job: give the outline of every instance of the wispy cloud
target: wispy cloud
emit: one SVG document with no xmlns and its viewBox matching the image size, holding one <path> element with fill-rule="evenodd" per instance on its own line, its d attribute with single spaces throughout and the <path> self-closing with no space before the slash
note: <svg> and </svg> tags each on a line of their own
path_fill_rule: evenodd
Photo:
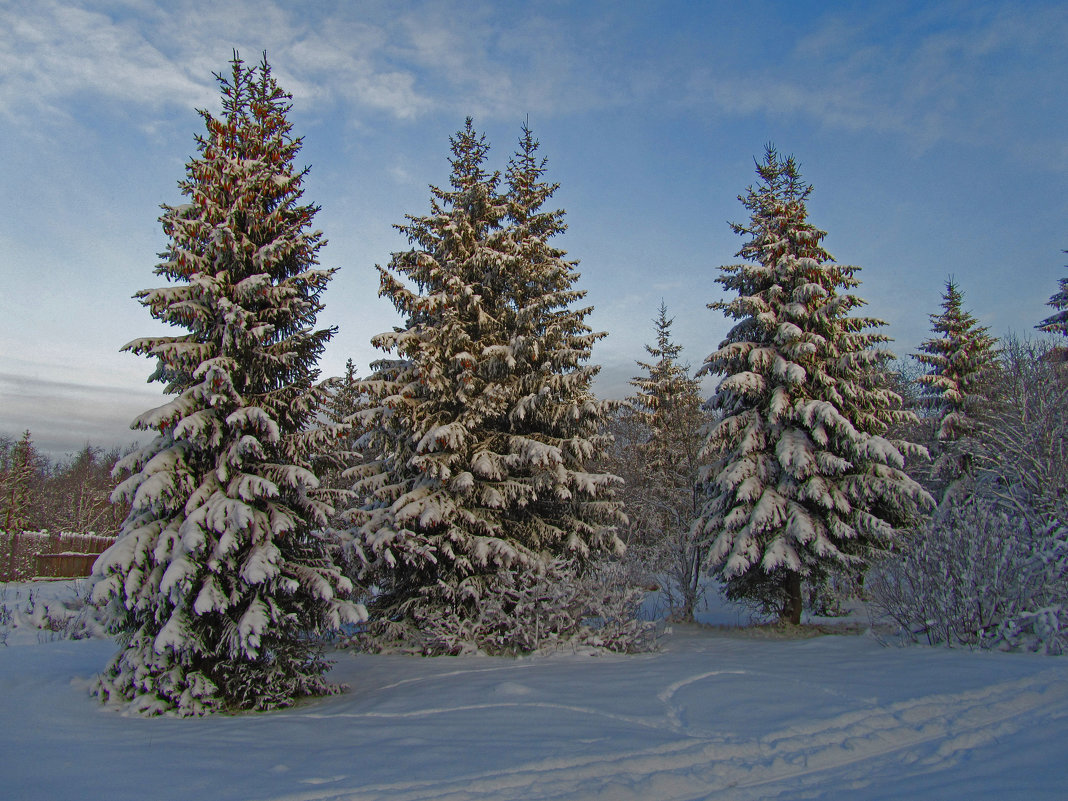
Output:
<svg viewBox="0 0 1068 801">
<path fill-rule="evenodd" d="M 543 17 L 488 3 L 428 2 L 403 5 L 375 2 L 338 4 L 327 10 L 306 3 L 255 0 L 224 0 L 210 4 L 185 0 L 163 3 L 75 0 L 11 0 L 10 26 L 0 26 L 0 113 L 16 119 L 43 111 L 67 118 L 75 105 L 105 100 L 152 108 L 213 107 L 216 93 L 211 76 L 236 47 L 247 60 L 267 50 L 281 82 L 307 106 L 334 104 L 411 119 L 434 110 L 492 115 L 582 107 L 610 99 L 589 59 L 574 54 L 590 52 L 579 45 L 584 33 Z"/>
<path fill-rule="evenodd" d="M 885 132 L 899 136 L 920 151 L 942 141 L 964 144 L 1001 145 L 1029 158 L 1059 158 L 1059 168 L 1068 169 L 1063 143 L 1064 83 L 1068 70 L 1068 8 L 1061 4 L 946 4 L 924 11 L 856 12 L 827 17 L 778 57 L 746 64 L 743 72 L 726 63 L 693 73 L 690 97 L 706 96 L 729 113 L 799 116 L 832 127 Z M 1044 69 L 1035 69 L 1035 53 L 1041 53 Z"/>
<path fill-rule="evenodd" d="M 0 111 L 17 118 L 26 108 L 63 114 L 74 102 L 106 99 L 144 106 L 212 106 L 216 93 L 211 75 L 235 47 L 249 60 L 265 49 L 279 65 L 278 71 L 286 86 L 308 103 L 340 98 L 405 117 L 424 111 L 429 102 L 413 89 L 415 79 L 411 72 L 380 63 L 390 38 L 381 26 L 352 21 L 352 6 L 342 6 L 348 15 L 330 19 L 313 18 L 304 5 L 263 2 L 173 3 L 74 3 L 55 0 L 15 0 L 10 16 L 16 22 L 0 31 Z"/>
<path fill-rule="evenodd" d="M 27 108 L 66 115 L 74 104 L 104 99 L 153 108 L 211 106 L 216 95 L 211 77 L 236 46 L 248 59 L 267 49 L 283 83 L 307 107 L 338 104 L 353 113 L 380 112 L 410 120 L 435 110 L 498 117 L 528 112 L 546 114 L 667 101 L 712 105 L 730 114 L 793 115 L 852 130 L 877 130 L 900 136 L 921 150 L 939 141 L 988 144 L 997 140 L 1024 152 L 1040 148 L 1065 164 L 1065 145 L 1043 121 L 1063 117 L 1063 84 L 1068 65 L 1068 8 L 1059 3 L 951 3 L 907 9 L 896 6 L 828 13 L 751 59 L 738 40 L 754 30 L 708 29 L 682 46 L 675 34 L 653 46 L 642 26 L 658 22 L 656 8 L 593 3 L 586 11 L 539 3 L 521 5 L 434 0 L 402 4 L 371 1 L 323 6 L 286 0 L 222 0 L 209 4 L 185 0 L 163 3 L 111 0 L 8 0 L 10 25 L 0 27 L 0 113 L 17 118 Z M 1044 69 L 1035 69 L 1035 53 L 1041 53 Z"/>
<path fill-rule="evenodd" d="M 156 22 L 145 17 L 123 19 L 72 4 L 47 0 L 20 2 L 16 0 L 5 15 L 12 24 L 0 26 L 0 110 L 14 117 L 28 106 L 35 111 L 47 110 L 64 115 L 70 99 L 104 97 L 119 101 L 153 105 L 175 102 L 185 105 L 202 103 L 210 92 L 210 73 L 193 77 L 189 72 L 191 65 L 182 65 L 156 47 L 143 35 L 142 27 Z"/>
<path fill-rule="evenodd" d="M 54 456 L 59 456 L 85 442 L 106 447 L 127 444 L 145 437 L 143 432 L 130 430 L 129 423 L 146 410 L 162 404 L 165 399 L 160 392 L 147 389 L 132 391 L 126 388 L 56 381 L 0 372 L 0 433 L 17 436 L 26 430 L 30 430 L 37 448 Z"/>
</svg>

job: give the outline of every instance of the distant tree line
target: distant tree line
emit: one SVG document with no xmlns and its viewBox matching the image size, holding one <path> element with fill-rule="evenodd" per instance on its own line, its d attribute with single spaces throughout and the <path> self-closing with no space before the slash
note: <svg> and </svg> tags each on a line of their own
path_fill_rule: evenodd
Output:
<svg viewBox="0 0 1068 801">
<path fill-rule="evenodd" d="M 53 532 L 94 533 L 105 536 L 117 534 L 128 510 L 127 504 L 111 501 L 111 494 L 118 482 L 111 472 L 122 455 L 118 448 L 106 449 L 88 443 L 80 450 L 60 459 L 53 459 L 37 450 L 30 431 L 18 438 L 0 433 L 0 529 L 11 532 L 47 530 Z"/>
</svg>

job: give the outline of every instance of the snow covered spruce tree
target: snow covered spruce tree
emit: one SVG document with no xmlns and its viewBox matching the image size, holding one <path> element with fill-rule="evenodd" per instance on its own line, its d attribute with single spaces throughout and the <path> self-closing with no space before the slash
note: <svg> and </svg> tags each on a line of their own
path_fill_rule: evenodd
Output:
<svg viewBox="0 0 1068 801">
<path fill-rule="evenodd" d="M 35 528 L 31 522 L 38 515 L 34 513 L 44 505 L 41 496 L 41 487 L 45 464 L 32 440 L 30 431 L 26 430 L 17 442 L 0 441 L 0 530 L 15 534 Z"/>
<path fill-rule="evenodd" d="M 928 372 L 916 378 L 921 387 L 920 403 L 935 416 L 935 449 L 933 471 L 935 482 L 942 486 L 972 472 L 974 460 L 981 449 L 980 440 L 990 421 L 994 404 L 993 374 L 997 367 L 996 340 L 987 334 L 987 327 L 979 326 L 973 316 L 962 307 L 963 297 L 954 280 L 947 280 L 941 314 L 931 315 L 932 330 L 937 336 L 925 341 L 913 358 L 926 367 Z"/>
<path fill-rule="evenodd" d="M 905 455 L 922 453 L 922 448 L 883 437 L 889 426 L 909 414 L 900 409 L 900 398 L 888 389 L 883 367 L 892 354 L 875 347 L 888 339 L 874 330 L 882 321 L 849 315 L 865 301 L 846 291 L 858 285 L 855 267 L 836 264 L 820 244 L 826 233 L 808 223 L 806 203 L 810 193 L 792 156 L 784 159 L 770 146 L 757 169 L 759 183 L 739 199 L 752 216 L 747 224 L 732 224 L 733 231 L 749 238 L 737 255 L 748 263 L 722 267 L 717 281 L 737 296 L 710 304 L 737 322 L 702 367 L 702 373 L 723 375 L 712 402 L 721 417 L 706 437 L 705 452 L 711 463 L 705 472 L 707 495 L 695 529 L 709 542 L 709 564 L 724 579 L 727 597 L 752 602 L 786 622 L 799 623 L 802 610 L 802 584 L 819 585 L 832 570 L 862 566 L 868 546 L 892 543 L 896 528 L 910 524 L 931 499 L 903 470 Z"/>
<path fill-rule="evenodd" d="M 161 221 L 169 243 L 156 270 L 170 285 L 136 294 L 154 317 L 187 333 L 134 340 L 124 349 L 158 360 L 152 379 L 162 382 L 173 399 L 137 418 L 133 427 L 156 433 L 150 443 L 120 463 L 132 474 L 115 492 L 133 504 L 116 543 L 96 562 L 94 600 L 109 612 L 110 628 L 123 646 L 98 681 L 103 699 L 122 700 L 140 712 L 188 715 L 231 709 L 264 709 L 288 705 L 300 696 L 330 692 L 316 634 L 361 617 L 359 607 L 344 599 L 352 585 L 335 566 L 326 545 L 314 532 L 325 523 L 331 508 L 320 499 L 309 459 L 336 432 L 314 426 L 325 391 L 317 383 L 317 360 L 333 330 L 312 330 L 332 270 L 315 269 L 322 233 L 308 229 L 318 207 L 301 203 L 303 171 L 293 167 L 302 140 L 291 135 L 289 95 L 279 88 L 266 61 L 248 68 L 235 53 L 229 78 L 219 75 L 223 115 L 200 111 L 206 127 L 179 187 L 189 203 L 165 208 Z"/>
<path fill-rule="evenodd" d="M 428 653 L 453 652 L 468 647 L 496 650 L 528 649 L 566 625 L 552 597 L 534 586 L 570 558 L 581 560 L 622 547 L 613 527 L 624 519 L 612 493 L 614 477 L 585 471 L 586 463 L 604 444 L 599 433 L 609 406 L 593 397 L 589 385 L 598 368 L 585 364 L 598 337 L 583 321 L 589 310 L 568 307 L 585 294 L 575 289 L 575 265 L 547 241 L 564 228 L 561 212 L 541 209 L 556 187 L 541 180 L 545 168 L 529 130 L 525 129 L 519 152 L 510 162 L 502 195 L 499 174 L 486 171 L 487 142 L 468 121 L 452 139 L 450 189 L 431 188 L 431 212 L 399 226 L 414 246 L 380 269 L 381 291 L 405 318 L 405 327 L 374 337 L 374 346 L 394 355 L 372 364 L 372 374 L 361 382 L 369 404 L 354 421 L 367 432 L 360 446 L 368 462 L 353 472 L 365 504 L 356 514 L 355 544 L 365 581 L 373 581 L 379 592 L 372 605 L 381 641 L 395 641 Z M 537 637 L 521 629 L 543 626 Z M 547 613 L 539 619 L 536 603 L 544 604 Z"/>
<path fill-rule="evenodd" d="M 667 307 L 662 302 L 655 320 L 656 344 L 644 346 L 653 361 L 637 363 L 645 373 L 630 380 L 637 392 L 628 398 L 623 423 L 633 440 L 626 443 L 621 468 L 627 487 L 627 507 L 631 540 L 651 550 L 654 566 L 665 574 L 674 616 L 684 620 L 692 620 L 700 594 L 703 571 L 703 547 L 691 528 L 696 509 L 703 427 L 707 416 L 702 410 L 700 384 L 679 361 L 682 348 L 671 339 L 672 318 L 668 317 Z"/>
<path fill-rule="evenodd" d="M 355 502 L 348 471 L 360 462 L 360 456 L 356 449 L 356 442 L 363 433 L 352 426 L 351 421 L 361 406 L 362 400 L 357 373 L 353 360 L 349 358 L 346 362 L 344 375 L 323 382 L 328 394 L 322 406 L 321 417 L 330 423 L 336 437 L 330 448 L 317 454 L 313 461 L 313 468 L 320 482 L 320 488 L 327 490 L 334 513 L 331 519 L 330 531 L 336 534 L 339 528 L 344 528 L 346 515 Z"/>
<path fill-rule="evenodd" d="M 1058 311 L 1051 315 L 1035 327 L 1049 333 L 1059 333 L 1068 337 L 1068 277 L 1060 280 L 1060 289 L 1050 299 L 1047 304 Z"/>
</svg>

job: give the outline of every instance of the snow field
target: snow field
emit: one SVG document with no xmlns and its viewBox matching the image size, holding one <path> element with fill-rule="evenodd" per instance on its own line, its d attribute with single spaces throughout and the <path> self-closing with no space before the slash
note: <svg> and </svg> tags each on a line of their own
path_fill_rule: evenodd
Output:
<svg viewBox="0 0 1068 801">
<path fill-rule="evenodd" d="M 1068 666 L 1059 658 L 921 648 L 884 648 L 869 636 L 825 636 L 802 640 L 758 638 L 700 626 L 677 626 L 663 638 L 660 653 L 632 656 L 561 653 L 517 659 L 336 654 L 331 678 L 350 684 L 349 692 L 275 713 L 198 719 L 124 717 L 88 696 L 88 682 L 116 648 L 109 640 L 55 642 L 0 648 L 0 767 L 6 799 L 257 799 L 261 801 L 359 801 L 591 799 L 670 801 L 689 799 L 1063 799 L 1068 778 Z"/>
</svg>

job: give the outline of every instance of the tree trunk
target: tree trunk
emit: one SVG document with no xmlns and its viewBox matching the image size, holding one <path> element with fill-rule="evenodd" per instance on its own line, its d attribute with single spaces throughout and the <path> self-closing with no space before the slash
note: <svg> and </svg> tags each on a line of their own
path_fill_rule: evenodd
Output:
<svg viewBox="0 0 1068 801">
<path fill-rule="evenodd" d="M 799 625 L 801 621 L 802 605 L 802 597 L 801 574 L 790 570 L 783 578 L 783 586 L 785 597 L 780 615 L 780 623 L 788 623 L 794 625 Z"/>
</svg>

